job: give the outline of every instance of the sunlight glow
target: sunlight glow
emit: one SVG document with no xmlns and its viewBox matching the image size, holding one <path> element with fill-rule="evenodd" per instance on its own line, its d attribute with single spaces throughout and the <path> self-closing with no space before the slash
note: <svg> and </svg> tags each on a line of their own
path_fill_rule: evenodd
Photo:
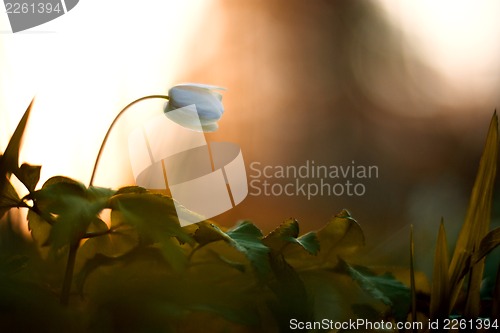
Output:
<svg viewBox="0 0 500 333">
<path fill-rule="evenodd" d="M 422 56 L 427 65 L 438 72 L 444 80 L 446 88 L 435 98 L 440 102 L 444 102 L 448 104 L 462 103 L 466 100 L 489 100 L 490 104 L 498 103 L 500 80 L 500 22 L 498 18 L 500 14 L 500 1 L 490 0 L 471 1 L 467 0 L 445 0 L 435 1 L 431 0 L 409 1 L 378 0 L 390 21 L 400 30 L 407 52 Z"/>
<path fill-rule="evenodd" d="M 29 163 L 43 165 L 40 185 L 52 175 L 64 175 L 88 182 L 99 146 L 107 129 L 120 109 L 133 100 L 144 95 L 166 93 L 169 87 L 177 82 L 175 76 L 190 36 L 198 27 L 203 5 L 197 1 L 109 1 L 85 0 L 64 16 L 28 31 L 15 34 L 7 33 L 7 16 L 0 17 L 0 28 L 4 31 L 0 36 L 0 94 L 0 148 L 5 149 L 9 138 L 32 97 L 36 95 L 36 102 L 30 118 L 20 159 Z M 96 185 L 115 187 L 126 181 L 128 166 L 122 169 L 118 163 L 126 163 L 127 159 L 118 155 L 117 150 L 126 144 L 126 136 L 120 136 L 120 129 L 128 123 L 137 121 L 137 116 L 126 118 L 113 134 L 98 171 Z M 147 103 L 138 109 L 161 111 L 163 102 Z"/>
</svg>

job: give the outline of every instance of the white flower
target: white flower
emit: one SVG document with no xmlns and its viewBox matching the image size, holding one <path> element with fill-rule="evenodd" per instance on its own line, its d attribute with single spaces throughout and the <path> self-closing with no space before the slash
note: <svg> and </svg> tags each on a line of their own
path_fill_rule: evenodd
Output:
<svg viewBox="0 0 500 333">
<path fill-rule="evenodd" d="M 218 127 L 217 123 L 221 117 L 224 111 L 222 103 L 222 95 L 216 91 L 226 89 L 210 85 L 187 83 L 177 85 L 171 88 L 168 93 L 169 99 L 165 106 L 164 110 L 167 117 L 177 123 L 185 127 L 195 130 L 200 130 L 199 124 L 204 132 L 214 132 Z M 176 110 L 175 113 L 170 111 Z"/>
</svg>

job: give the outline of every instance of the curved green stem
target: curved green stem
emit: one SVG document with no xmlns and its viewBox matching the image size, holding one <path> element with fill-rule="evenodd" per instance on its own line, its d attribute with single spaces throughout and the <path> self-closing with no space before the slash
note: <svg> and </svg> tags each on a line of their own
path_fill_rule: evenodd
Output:
<svg viewBox="0 0 500 333">
<path fill-rule="evenodd" d="M 110 134 L 113 128 L 117 122 L 120 117 L 132 106 L 137 103 L 147 99 L 162 99 L 169 100 L 169 97 L 166 95 L 148 95 L 150 96 L 145 96 L 135 100 L 126 106 L 120 111 L 111 124 L 103 140 L 96 159 L 91 177 L 89 184 L 89 187 L 93 185 L 93 183 L 101 156 Z"/>
</svg>

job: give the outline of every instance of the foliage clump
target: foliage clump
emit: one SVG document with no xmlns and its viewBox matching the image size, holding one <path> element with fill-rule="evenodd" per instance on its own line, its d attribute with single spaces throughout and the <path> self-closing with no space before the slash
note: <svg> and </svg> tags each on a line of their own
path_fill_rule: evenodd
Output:
<svg viewBox="0 0 500 333">
<path fill-rule="evenodd" d="M 484 267 L 484 257 L 500 243 L 499 229 L 488 231 L 498 146 L 497 116 L 493 117 L 466 219 L 451 261 L 448 257 L 444 225 L 440 228 L 436 250 L 434 274 L 430 292 L 419 290 L 413 263 L 413 252 L 409 251 L 408 285 L 400 282 L 390 271 L 355 265 L 353 255 L 364 245 L 365 237 L 360 226 L 346 209 L 338 213 L 321 230 L 300 234 L 298 221 L 289 218 L 266 236 L 251 221 L 241 221 L 231 228 L 224 228 L 209 220 L 183 227 L 178 222 L 173 198 L 133 186 L 114 190 L 85 185 L 75 180 L 59 176 L 51 178 L 37 190 L 41 167 L 25 164 L 18 166 L 19 148 L 30 110 L 29 106 L 0 161 L 0 214 L 4 215 L 13 207 L 28 209 L 28 224 L 34 243 L 24 242 L 9 228 L 0 229 L 0 327 L 2 331 L 45 332 L 176 332 L 223 331 L 238 332 L 289 331 L 291 319 L 303 322 L 329 320 L 339 322 L 354 318 L 391 322 L 419 321 L 454 316 L 495 318 L 498 308 L 485 313 L 478 293 Z M 30 193 L 20 199 L 10 180 L 13 174 Z"/>
</svg>

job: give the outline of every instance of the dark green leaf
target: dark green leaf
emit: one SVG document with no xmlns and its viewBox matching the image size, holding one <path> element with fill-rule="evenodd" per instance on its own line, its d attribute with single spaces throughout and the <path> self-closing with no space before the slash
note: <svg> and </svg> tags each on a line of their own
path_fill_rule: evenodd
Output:
<svg viewBox="0 0 500 333">
<path fill-rule="evenodd" d="M 136 186 L 127 186 L 119 189 L 118 190 L 116 193 L 118 196 L 118 194 L 137 193 L 147 193 L 148 191 L 148 190 L 142 187 Z"/>
<path fill-rule="evenodd" d="M 83 238 L 92 220 L 95 219 L 97 214 L 106 207 L 106 200 L 101 200 L 94 202 L 90 202 L 84 199 L 77 197 L 67 197 L 62 201 L 60 202 L 61 206 L 56 221 L 53 225 L 49 236 L 48 243 L 52 246 L 53 250 L 57 250 L 62 247 L 77 241 Z"/>
<path fill-rule="evenodd" d="M 394 313 L 396 320 L 401 321 L 406 319 L 410 306 L 410 289 L 397 280 L 391 275 L 387 273 L 383 275 L 378 276 L 374 274 L 368 269 L 360 266 L 354 267 L 351 266 L 341 259 L 339 259 L 339 264 L 337 269 L 342 272 L 346 272 L 361 288 L 375 299 L 389 306 Z"/>
<path fill-rule="evenodd" d="M 274 279 L 270 279 L 269 286 L 275 295 L 277 300 L 275 304 L 271 306 L 281 331 L 287 331 L 291 319 L 296 319 L 300 321 L 312 321 L 311 303 L 304 283 L 293 267 L 288 264 L 281 253 L 272 250 L 270 256 L 270 264 Z"/>
<path fill-rule="evenodd" d="M 500 227 L 492 230 L 481 240 L 479 248 L 474 254 L 473 261 L 472 259 L 472 264 L 476 264 L 493 250 L 500 245 Z"/>
<path fill-rule="evenodd" d="M 241 221 L 238 225 L 227 232 L 227 234 L 230 238 L 229 243 L 247 257 L 261 277 L 266 276 L 270 270 L 268 252 L 269 254 L 269 248 L 262 243 L 262 232 L 254 225 L 248 221 Z"/>
<path fill-rule="evenodd" d="M 316 232 L 309 232 L 297 238 L 297 243 L 301 246 L 308 252 L 311 254 L 316 255 L 320 249 L 320 245 Z"/>
<path fill-rule="evenodd" d="M 221 240 L 226 242 L 245 255 L 260 276 L 265 276 L 270 270 L 268 257 L 269 249 L 262 241 L 262 232 L 254 225 L 248 221 L 243 221 L 227 232 L 222 231 L 218 226 L 213 223 L 205 222 L 198 223 L 198 229 L 194 235 L 195 240 L 201 245 L 204 245 Z"/>
<path fill-rule="evenodd" d="M 270 233 L 263 239 L 263 243 L 270 248 L 275 251 L 281 252 L 285 247 L 292 244 L 296 244 L 298 245 L 311 254 L 315 255 L 319 250 L 319 243 L 316 236 L 316 233 L 311 232 L 301 237 L 298 237 L 299 233 L 299 225 L 297 220 L 293 219 L 289 219 L 285 221 L 277 228 Z"/>
<path fill-rule="evenodd" d="M 0 218 L 9 210 L 14 207 L 18 207 L 21 201 L 16 191 L 9 180 L 7 178 L 4 184 L 2 192 L 0 192 Z"/>
<path fill-rule="evenodd" d="M 46 182 L 41 189 L 30 194 L 30 198 L 34 200 L 35 206 L 39 215 L 45 220 L 52 224 L 49 237 L 47 241 L 51 246 L 51 250 L 57 250 L 64 246 L 78 241 L 84 237 L 91 223 L 104 208 L 108 207 L 108 202 L 109 198 L 114 192 L 110 190 L 92 187 L 88 189 L 82 184 L 68 178 L 62 177 L 53 177 Z"/>
<path fill-rule="evenodd" d="M 34 166 L 24 163 L 23 163 L 19 169 L 15 173 L 16 177 L 22 182 L 29 191 L 29 192 L 33 192 L 40 178 L 41 166 Z"/>
</svg>

